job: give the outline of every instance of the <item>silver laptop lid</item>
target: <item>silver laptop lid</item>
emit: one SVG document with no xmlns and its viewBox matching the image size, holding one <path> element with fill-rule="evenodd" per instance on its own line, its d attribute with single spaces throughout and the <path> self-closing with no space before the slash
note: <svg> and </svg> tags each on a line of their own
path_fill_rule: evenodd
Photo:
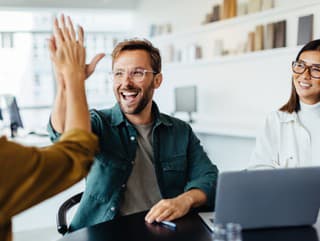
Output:
<svg viewBox="0 0 320 241">
<path fill-rule="evenodd" d="M 320 205 L 320 167 L 314 167 L 310 168 L 300 168 L 282 169 L 226 172 L 219 175 L 216 199 L 215 214 L 215 222 L 225 224 L 229 222 L 240 223 L 244 229 L 262 228 L 292 226 L 310 225 L 316 222 Z"/>
</svg>

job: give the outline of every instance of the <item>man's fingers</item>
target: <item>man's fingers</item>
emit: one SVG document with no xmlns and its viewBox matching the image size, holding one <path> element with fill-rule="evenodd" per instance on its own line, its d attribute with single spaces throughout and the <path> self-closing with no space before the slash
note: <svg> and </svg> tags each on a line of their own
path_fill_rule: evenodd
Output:
<svg viewBox="0 0 320 241">
<path fill-rule="evenodd" d="M 171 221 L 176 219 L 182 216 L 179 215 L 175 212 L 173 212 L 173 213 L 164 219 L 167 221 Z"/>
<path fill-rule="evenodd" d="M 145 221 L 148 221 L 150 216 L 151 216 L 152 209 L 150 210 L 149 211 L 145 217 Z"/>
<path fill-rule="evenodd" d="M 61 14 L 60 19 L 61 28 L 65 28 L 66 27 L 64 14 Z"/>
<path fill-rule="evenodd" d="M 62 45 L 61 44 L 64 40 L 62 35 L 61 30 L 59 27 L 58 19 L 56 17 L 54 20 L 54 35 L 57 47 L 58 46 Z"/>
<path fill-rule="evenodd" d="M 54 36 L 52 34 L 50 41 L 51 39 L 52 46 L 55 52 L 57 49 L 56 40 Z"/>
<path fill-rule="evenodd" d="M 171 214 L 172 216 L 173 210 L 169 209 L 167 209 L 165 210 L 157 217 L 156 216 L 156 221 L 159 222 L 164 221 L 162 220 L 167 220 L 167 219 Z"/>
<path fill-rule="evenodd" d="M 82 27 L 82 26 L 79 25 L 78 28 L 78 39 L 80 40 L 78 40 L 81 45 L 84 46 L 84 31 Z"/>
<path fill-rule="evenodd" d="M 72 41 L 76 41 L 76 33 L 71 19 L 69 15 L 67 18 L 69 30 L 70 32 L 70 37 Z"/>
<path fill-rule="evenodd" d="M 94 71 L 98 63 L 101 59 L 105 57 L 105 54 L 103 53 L 99 53 L 101 54 L 97 54 L 91 61 L 90 64 L 87 65 L 87 76 L 89 77 Z"/>
<path fill-rule="evenodd" d="M 71 37 L 70 36 L 69 29 L 67 28 L 64 15 L 62 14 L 60 18 L 61 27 L 63 35 L 65 41 L 70 41 Z"/>
<path fill-rule="evenodd" d="M 155 208 L 151 210 L 150 209 L 150 213 L 148 217 L 146 217 L 146 221 L 150 223 L 154 222 L 166 209 L 164 206 L 160 205 L 156 206 L 155 207 Z"/>
<path fill-rule="evenodd" d="M 54 55 L 56 51 L 56 48 L 54 43 L 54 39 L 52 36 L 49 40 L 48 38 L 48 46 L 50 54 L 50 58 L 53 60 L 54 59 Z"/>
</svg>

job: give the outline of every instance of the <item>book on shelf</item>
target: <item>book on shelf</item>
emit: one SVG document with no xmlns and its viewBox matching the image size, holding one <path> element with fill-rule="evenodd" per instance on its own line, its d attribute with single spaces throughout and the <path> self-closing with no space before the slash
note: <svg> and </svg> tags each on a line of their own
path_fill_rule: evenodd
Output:
<svg viewBox="0 0 320 241">
<path fill-rule="evenodd" d="M 150 37 L 154 37 L 156 34 L 156 30 L 157 26 L 155 24 L 151 24 L 149 28 L 150 28 L 149 31 L 149 35 Z"/>
<path fill-rule="evenodd" d="M 221 56 L 223 53 L 223 40 L 221 39 L 216 39 L 215 41 L 214 39 L 213 54 L 215 56 Z"/>
<path fill-rule="evenodd" d="M 214 6 L 213 7 L 213 11 L 212 22 L 217 21 L 218 21 L 222 18 L 220 16 L 221 14 L 221 9 L 220 5 L 216 5 Z"/>
<path fill-rule="evenodd" d="M 270 49 L 274 48 L 274 41 L 275 43 L 274 38 L 275 40 L 274 34 L 274 30 L 275 32 L 274 25 L 275 27 L 274 23 L 268 23 L 265 28 L 265 32 L 264 39 L 265 39 L 264 44 L 264 49 Z"/>
<path fill-rule="evenodd" d="M 211 13 L 207 13 L 205 17 L 205 21 L 204 19 L 203 24 L 207 24 L 211 22 L 212 22 L 213 14 Z"/>
<path fill-rule="evenodd" d="M 261 0 L 249 0 L 248 3 L 248 12 L 249 14 L 254 13 L 261 11 Z"/>
<path fill-rule="evenodd" d="M 222 12 L 221 19 L 226 19 L 231 18 L 236 16 L 237 12 L 237 0 L 224 0 L 223 3 L 223 8 Z"/>
<path fill-rule="evenodd" d="M 5 48 L 13 48 L 14 43 L 13 38 L 13 33 L 7 32 L 3 32 L 3 34 L 2 32 L 0 36 L 1 38 L 1 45 L 0 47 Z"/>
<path fill-rule="evenodd" d="M 274 35 L 275 33 L 274 40 L 274 48 L 285 47 L 286 47 L 286 20 L 284 20 L 275 23 L 275 30 Z"/>
<path fill-rule="evenodd" d="M 314 18 L 313 14 L 308 15 L 299 17 L 298 24 L 298 31 L 297 44 L 299 45 L 303 45 L 309 42 L 313 39 L 313 18 Z"/>
<path fill-rule="evenodd" d="M 239 4 L 238 2 L 237 11 L 237 16 L 242 16 L 248 14 L 248 3 L 246 2 L 240 2 Z"/>
<path fill-rule="evenodd" d="M 260 25 L 256 26 L 254 37 L 254 51 L 259 51 L 264 49 L 264 27 L 263 25 Z"/>
<path fill-rule="evenodd" d="M 214 5 L 211 12 L 206 14 L 205 19 L 203 22 L 203 24 L 207 24 L 212 22 L 219 21 L 221 18 L 221 6 L 219 5 Z"/>
<path fill-rule="evenodd" d="M 255 32 L 249 32 L 248 35 L 247 45 L 246 52 L 250 52 L 254 51 L 255 47 L 254 45 L 255 43 Z"/>
<path fill-rule="evenodd" d="M 175 55 L 174 59 L 176 59 L 173 61 L 177 62 L 181 62 L 182 60 L 182 50 L 179 49 L 175 51 Z"/>
<path fill-rule="evenodd" d="M 270 9 L 274 7 L 274 0 L 262 0 L 261 7 L 261 9 L 262 11 Z"/>
<path fill-rule="evenodd" d="M 172 33 L 172 24 L 171 23 L 167 23 L 166 25 L 165 23 L 165 33 L 167 34 Z"/>
<path fill-rule="evenodd" d="M 195 59 L 202 59 L 203 55 L 202 54 L 202 50 L 201 46 L 197 45 L 195 48 Z"/>
<path fill-rule="evenodd" d="M 188 61 L 196 60 L 197 59 L 201 59 L 202 57 L 202 50 L 201 46 L 200 46 L 196 44 L 193 44 L 189 46 L 188 51 L 189 49 L 188 57 Z"/>
<path fill-rule="evenodd" d="M 166 62 L 173 62 L 174 60 L 174 55 L 175 49 L 173 45 L 171 44 L 167 45 L 166 45 L 162 48 L 161 53 L 162 51 L 163 61 Z"/>
</svg>

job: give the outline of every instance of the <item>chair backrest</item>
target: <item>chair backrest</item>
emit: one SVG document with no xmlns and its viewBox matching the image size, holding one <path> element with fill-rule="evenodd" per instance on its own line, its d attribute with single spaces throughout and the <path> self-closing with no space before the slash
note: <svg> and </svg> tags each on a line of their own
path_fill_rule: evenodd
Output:
<svg viewBox="0 0 320 241">
<path fill-rule="evenodd" d="M 61 234 L 63 235 L 68 232 L 69 228 L 69 226 L 67 223 L 67 212 L 74 206 L 79 203 L 82 197 L 83 193 L 84 192 L 82 192 L 73 196 L 67 200 L 59 207 L 57 215 L 57 231 Z"/>
</svg>

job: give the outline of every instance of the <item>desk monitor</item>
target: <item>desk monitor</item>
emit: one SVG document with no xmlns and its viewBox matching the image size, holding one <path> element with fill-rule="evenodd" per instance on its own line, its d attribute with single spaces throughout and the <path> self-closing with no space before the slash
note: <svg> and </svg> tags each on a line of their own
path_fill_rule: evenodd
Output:
<svg viewBox="0 0 320 241">
<path fill-rule="evenodd" d="M 197 87 L 195 86 L 183 86 L 181 87 L 177 87 L 174 89 L 175 101 L 175 112 L 184 112 L 188 113 L 189 117 L 189 122 L 192 123 L 193 121 L 190 113 L 197 112 Z"/>
<path fill-rule="evenodd" d="M 23 124 L 21 118 L 19 108 L 17 104 L 16 98 L 13 96 L 5 96 L 5 99 L 9 116 L 10 120 L 10 124 L 11 134 L 12 137 L 15 137 L 17 133 L 17 129 L 20 127 L 23 128 Z"/>
</svg>

